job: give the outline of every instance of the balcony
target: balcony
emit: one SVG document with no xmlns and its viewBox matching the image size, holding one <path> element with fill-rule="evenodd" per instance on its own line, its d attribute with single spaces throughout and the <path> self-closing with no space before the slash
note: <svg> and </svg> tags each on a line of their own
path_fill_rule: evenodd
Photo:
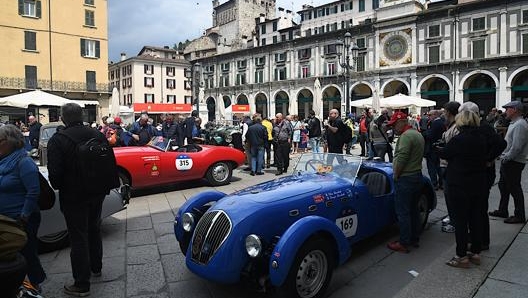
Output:
<svg viewBox="0 0 528 298">
<path fill-rule="evenodd" d="M 87 92 L 98 93 L 111 93 L 112 91 L 107 83 L 89 83 L 83 82 L 61 81 L 39 80 L 27 80 L 23 78 L 0 77 L 0 89 L 10 89 L 29 90 L 40 89 L 44 91 L 78 92 L 89 93 Z"/>
</svg>

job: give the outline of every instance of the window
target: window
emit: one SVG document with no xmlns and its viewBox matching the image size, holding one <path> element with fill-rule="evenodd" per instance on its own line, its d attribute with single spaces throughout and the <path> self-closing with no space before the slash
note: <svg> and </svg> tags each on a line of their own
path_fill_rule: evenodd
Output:
<svg viewBox="0 0 528 298">
<path fill-rule="evenodd" d="M 127 80 L 125 78 L 123 79 L 122 80 L 122 87 L 124 90 L 127 86 L 126 82 L 127 84 Z"/>
<path fill-rule="evenodd" d="M 192 104 L 192 97 L 190 96 L 184 96 L 184 103 L 187 104 Z"/>
<path fill-rule="evenodd" d="M 522 37 L 522 53 L 524 54 L 528 54 L 528 34 L 523 34 Z"/>
<path fill-rule="evenodd" d="M 96 84 L 96 72 L 94 71 L 86 71 L 86 85 L 87 91 L 97 91 Z"/>
<path fill-rule="evenodd" d="M 84 0 L 84 4 L 86 5 L 90 5 L 93 6 L 94 4 L 94 0 Z"/>
<path fill-rule="evenodd" d="M 110 80 L 114 80 L 114 72 L 113 69 L 110 73 Z"/>
<path fill-rule="evenodd" d="M 273 44 L 276 44 L 278 41 L 278 37 L 277 36 L 273 36 L 272 38 Z"/>
<path fill-rule="evenodd" d="M 24 49 L 27 50 L 32 51 L 36 51 L 36 32 L 28 31 L 24 31 Z"/>
<path fill-rule="evenodd" d="M 522 13 L 522 23 L 524 24 L 528 24 L 528 10 L 523 10 Z"/>
<path fill-rule="evenodd" d="M 171 76 L 171 77 L 175 75 L 175 67 L 166 67 L 166 74 L 167 76 Z"/>
<path fill-rule="evenodd" d="M 247 65 L 247 60 L 240 60 L 238 61 L 237 62 L 237 68 L 240 69 L 246 69 Z"/>
<path fill-rule="evenodd" d="M 473 59 L 480 59 L 485 58 L 485 40 L 483 39 L 481 40 L 474 40 L 472 43 L 473 55 Z"/>
<path fill-rule="evenodd" d="M 121 73 L 122 77 L 126 76 L 126 67 L 122 67 L 121 69 Z"/>
<path fill-rule="evenodd" d="M 154 78 L 150 77 L 144 77 L 144 87 L 154 87 Z"/>
<path fill-rule="evenodd" d="M 222 72 L 226 72 L 230 70 L 230 67 L 229 63 L 223 63 L 222 62 L 221 67 Z"/>
<path fill-rule="evenodd" d="M 440 46 L 436 45 L 438 46 L 430 46 L 429 49 L 429 63 L 439 63 L 440 61 Z"/>
<path fill-rule="evenodd" d="M 26 65 L 25 68 L 25 87 L 29 89 L 35 89 L 38 87 L 37 82 L 37 68 L 36 66 L 32 66 Z"/>
<path fill-rule="evenodd" d="M 255 83 L 263 83 L 264 71 L 262 70 L 256 70 L 255 73 Z"/>
<path fill-rule="evenodd" d="M 365 0 L 359 0 L 359 12 L 364 12 L 365 10 Z"/>
<path fill-rule="evenodd" d="M 334 44 L 329 44 L 331 45 L 326 45 L 325 48 L 325 54 L 327 55 L 336 54 L 336 45 Z"/>
<path fill-rule="evenodd" d="M 130 76 L 132 73 L 132 65 L 128 65 L 126 68 L 127 70 L 127 74 Z"/>
<path fill-rule="evenodd" d="M 266 38 L 262 38 L 261 42 L 261 46 L 265 46 L 266 44 Z"/>
<path fill-rule="evenodd" d="M 220 87 L 228 87 L 229 85 L 229 75 L 224 75 L 220 76 Z"/>
<path fill-rule="evenodd" d="M 311 29 L 307 29 L 306 31 L 305 29 L 305 35 L 306 37 L 310 37 L 312 34 L 312 30 Z M 318 34 L 316 32 L 313 34 Z"/>
<path fill-rule="evenodd" d="M 255 65 L 258 66 L 263 66 L 265 63 L 266 57 L 264 56 L 260 57 L 255 58 Z"/>
<path fill-rule="evenodd" d="M 167 97 L 166 102 L 169 103 L 175 104 L 176 102 L 176 96 L 174 95 L 167 95 Z"/>
<path fill-rule="evenodd" d="M 326 65 L 326 75 L 331 76 L 336 74 L 336 63 L 334 62 L 328 62 Z"/>
<path fill-rule="evenodd" d="M 154 94 L 144 94 L 144 103 L 154 103 Z"/>
<path fill-rule="evenodd" d="M 119 79 L 120 77 L 120 72 L 118 68 L 116 71 L 116 79 Z"/>
<path fill-rule="evenodd" d="M 476 18 L 472 20 L 472 31 L 484 30 L 486 29 L 485 18 L 486 17 L 479 17 L 481 18 Z"/>
<path fill-rule="evenodd" d="M 245 85 L 246 83 L 246 74 L 244 73 L 238 73 L 236 77 L 236 85 Z"/>
<path fill-rule="evenodd" d="M 87 26 L 94 27 L 95 25 L 95 15 L 94 17 L 95 12 L 90 10 L 85 10 L 85 26 Z"/>
<path fill-rule="evenodd" d="M 378 9 L 379 7 L 379 0 L 372 0 L 372 8 L 374 9 Z"/>
<path fill-rule="evenodd" d="M 144 65 L 144 74 L 150 75 L 154 74 L 153 70 L 153 66 L 155 65 Z"/>
<path fill-rule="evenodd" d="M 356 62 L 356 72 L 365 71 L 365 53 L 359 53 Z"/>
<path fill-rule="evenodd" d="M 275 62 L 279 63 L 281 62 L 285 62 L 286 58 L 286 53 L 276 53 L 275 56 Z"/>
<path fill-rule="evenodd" d="M 132 78 L 130 77 L 128 78 L 127 79 L 127 84 L 129 88 L 132 87 Z"/>
<path fill-rule="evenodd" d="M 126 104 L 127 99 L 127 95 L 123 95 L 123 105 Z M 119 104 L 122 105 L 121 101 Z"/>
<path fill-rule="evenodd" d="M 206 67 L 205 65 L 204 72 L 205 73 L 210 73 L 214 72 L 215 66 L 213 65 L 207 65 Z"/>
<path fill-rule="evenodd" d="M 175 89 L 175 79 L 167 79 L 166 82 L 166 88 L 169 89 Z"/>
<path fill-rule="evenodd" d="M 356 45 L 359 49 L 363 49 L 366 48 L 366 42 L 365 38 L 360 38 L 356 39 Z"/>
<path fill-rule="evenodd" d="M 266 24 L 262 24 L 261 27 L 261 32 L 259 33 L 263 34 L 266 34 Z"/>
<path fill-rule="evenodd" d="M 278 27 L 278 24 L 276 20 L 274 23 L 273 21 L 273 30 L 274 32 L 277 31 Z"/>
<path fill-rule="evenodd" d="M 310 71 L 310 66 L 308 65 L 304 65 L 302 66 L 301 67 L 300 77 L 302 78 L 307 78 L 311 76 Z"/>
<path fill-rule="evenodd" d="M 129 105 L 132 105 L 132 94 L 128 94 L 127 97 L 127 103 L 125 104 Z"/>
<path fill-rule="evenodd" d="M 187 90 L 191 90 L 192 88 L 192 84 L 190 80 L 186 80 L 188 81 L 184 81 L 184 89 Z"/>
<path fill-rule="evenodd" d="M 32 17 L 41 18 L 41 1 L 29 0 L 18 0 L 19 10 L 19 15 Z"/>
<path fill-rule="evenodd" d="M 214 83 L 213 85 L 214 81 L 213 76 L 209 76 L 209 77 L 204 78 L 204 87 L 207 89 L 214 88 Z"/>
<path fill-rule="evenodd" d="M 309 48 L 307 49 L 302 49 L 298 50 L 298 58 L 301 59 L 309 59 L 311 56 L 311 49 Z"/>
<path fill-rule="evenodd" d="M 275 71 L 274 77 L 275 81 L 285 80 L 287 79 L 286 74 L 286 68 L 284 67 L 279 67 L 281 68 L 276 68 Z"/>
<path fill-rule="evenodd" d="M 282 34 L 281 37 L 281 41 L 283 42 L 287 41 L 287 35 L 286 34 Z"/>
<path fill-rule="evenodd" d="M 440 36 L 440 25 L 432 25 L 428 27 L 428 37 L 436 37 Z"/>
<path fill-rule="evenodd" d="M 81 56 L 84 57 L 96 58 L 100 58 L 100 41 L 84 39 L 81 39 L 80 42 L 81 52 Z"/>
</svg>

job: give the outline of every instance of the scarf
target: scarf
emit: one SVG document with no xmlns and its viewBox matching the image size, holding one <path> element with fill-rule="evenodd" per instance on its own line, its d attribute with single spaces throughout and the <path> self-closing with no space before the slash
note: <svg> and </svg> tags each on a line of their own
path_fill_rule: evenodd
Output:
<svg viewBox="0 0 528 298">
<path fill-rule="evenodd" d="M 0 177 L 4 176 L 13 171 L 18 164 L 21 159 L 28 156 L 28 155 L 27 151 L 23 148 L 22 148 L 12 152 L 12 153 L 6 156 L 0 160 Z"/>
</svg>

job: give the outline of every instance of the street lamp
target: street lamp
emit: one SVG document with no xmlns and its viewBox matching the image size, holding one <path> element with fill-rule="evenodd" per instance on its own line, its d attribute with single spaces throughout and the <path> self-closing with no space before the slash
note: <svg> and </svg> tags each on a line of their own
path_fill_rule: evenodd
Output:
<svg viewBox="0 0 528 298">
<path fill-rule="evenodd" d="M 194 96 L 196 104 L 196 110 L 199 116 L 200 97 L 199 99 L 200 91 L 200 87 L 201 65 L 199 62 L 195 62 L 192 67 L 193 77 L 193 82 L 192 84 Z"/>
<path fill-rule="evenodd" d="M 339 59 L 339 63 L 341 67 L 345 69 L 344 75 L 345 79 L 346 86 L 345 99 L 346 103 L 345 118 L 350 112 L 350 99 L 349 94 L 350 90 L 350 73 L 351 69 L 355 69 L 359 49 L 357 45 L 352 41 L 352 36 L 350 32 L 346 32 L 343 40 L 338 40 L 336 43 L 336 51 L 338 55 Z M 350 64 L 350 58 L 352 58 L 352 64 Z"/>
</svg>

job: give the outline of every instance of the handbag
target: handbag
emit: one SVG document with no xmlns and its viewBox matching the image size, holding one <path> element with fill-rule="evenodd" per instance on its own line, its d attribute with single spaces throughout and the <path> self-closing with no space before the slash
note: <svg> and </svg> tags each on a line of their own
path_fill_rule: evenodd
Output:
<svg viewBox="0 0 528 298">
<path fill-rule="evenodd" d="M 0 215 L 0 262 L 8 261 L 12 261 L 16 258 L 16 254 L 24 247 L 27 241 L 27 235 L 23 228 L 14 220 L 4 215 Z"/>
<path fill-rule="evenodd" d="M 38 203 L 40 210 L 47 210 L 51 209 L 54 205 L 55 201 L 55 192 L 51 187 L 46 179 L 39 171 L 40 196 L 39 194 Z"/>
</svg>

